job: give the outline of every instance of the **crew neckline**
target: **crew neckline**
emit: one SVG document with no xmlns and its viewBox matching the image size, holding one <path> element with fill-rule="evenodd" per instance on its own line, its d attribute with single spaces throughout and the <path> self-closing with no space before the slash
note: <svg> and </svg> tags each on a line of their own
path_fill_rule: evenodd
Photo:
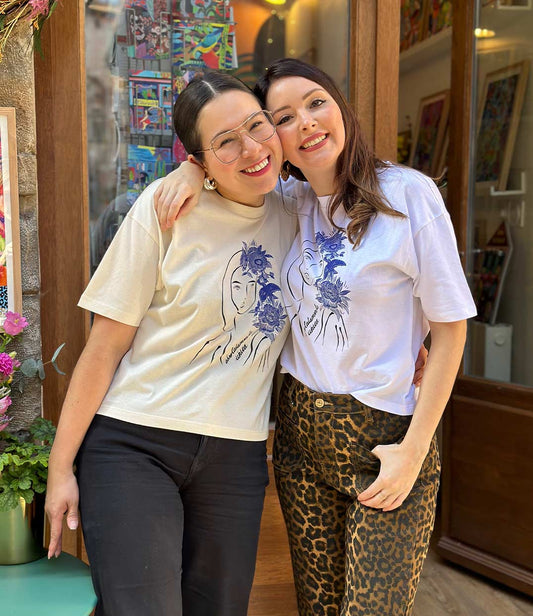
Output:
<svg viewBox="0 0 533 616">
<path fill-rule="evenodd" d="M 258 206 L 252 206 L 233 201 L 213 191 L 212 193 L 207 193 L 208 198 L 210 197 L 214 200 L 221 202 L 216 205 L 219 207 L 223 207 L 227 210 L 244 217 L 251 219 L 257 219 L 263 217 L 267 209 L 267 205 L 268 193 L 265 197 L 262 205 Z"/>
</svg>

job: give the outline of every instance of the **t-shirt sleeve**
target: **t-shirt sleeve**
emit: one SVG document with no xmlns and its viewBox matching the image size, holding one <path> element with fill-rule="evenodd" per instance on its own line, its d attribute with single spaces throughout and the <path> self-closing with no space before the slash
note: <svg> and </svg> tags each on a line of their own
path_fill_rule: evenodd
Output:
<svg viewBox="0 0 533 616">
<path fill-rule="evenodd" d="M 420 298 L 424 314 L 428 320 L 438 322 L 449 322 L 462 320 L 476 315 L 476 308 L 460 262 L 454 230 L 448 213 L 444 212 L 426 224 L 414 235 L 413 239 L 418 265 L 418 274 L 415 279 L 414 286 L 414 295 Z"/>
<path fill-rule="evenodd" d="M 141 222 L 129 214 L 123 222 L 77 305 L 93 312 L 131 326 L 138 326 L 151 303 L 157 286 L 160 256 L 160 249 L 158 242 Z"/>
</svg>

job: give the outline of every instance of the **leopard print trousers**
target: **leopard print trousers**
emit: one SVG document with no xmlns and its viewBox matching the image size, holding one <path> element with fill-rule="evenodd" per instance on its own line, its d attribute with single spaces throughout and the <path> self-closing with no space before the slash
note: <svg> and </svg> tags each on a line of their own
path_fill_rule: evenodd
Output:
<svg viewBox="0 0 533 616">
<path fill-rule="evenodd" d="M 277 487 L 288 533 L 300 616 L 411 616 L 416 591 L 433 527 L 440 472 L 440 463 L 435 437 L 411 493 L 399 508 L 389 512 L 366 507 L 358 502 L 357 495 L 367 488 L 378 476 L 380 461 L 370 452 L 376 445 L 400 442 L 406 433 L 411 417 L 395 415 L 368 407 L 351 396 L 317 393 L 286 374 L 281 392 L 273 449 L 273 461 Z"/>
</svg>

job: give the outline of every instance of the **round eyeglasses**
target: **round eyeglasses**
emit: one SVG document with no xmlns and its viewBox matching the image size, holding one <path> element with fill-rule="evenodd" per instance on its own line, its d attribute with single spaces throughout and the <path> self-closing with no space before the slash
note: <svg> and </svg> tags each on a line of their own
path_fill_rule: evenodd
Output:
<svg viewBox="0 0 533 616">
<path fill-rule="evenodd" d="M 246 133 L 250 138 L 259 143 L 265 142 L 273 136 L 276 130 L 272 116 L 269 111 L 263 110 L 254 113 L 245 120 L 238 126 L 230 131 L 227 131 L 215 136 L 212 140 L 209 148 L 202 150 L 197 150 L 194 154 L 211 150 L 219 161 L 224 164 L 229 164 L 237 160 L 242 153 L 242 133 Z"/>
</svg>

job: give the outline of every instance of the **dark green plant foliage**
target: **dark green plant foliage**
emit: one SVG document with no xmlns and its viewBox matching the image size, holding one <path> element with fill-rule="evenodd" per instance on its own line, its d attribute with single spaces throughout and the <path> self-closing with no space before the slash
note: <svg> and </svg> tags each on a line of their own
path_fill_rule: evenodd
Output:
<svg viewBox="0 0 533 616">
<path fill-rule="evenodd" d="M 54 425 L 48 420 L 38 417 L 33 421 L 28 430 L 21 430 L 16 433 L 0 432 L 0 441 L 4 441 L 5 447 L 0 455 L 0 511 L 6 511 L 17 507 L 20 496 L 28 503 L 32 503 L 35 493 L 44 493 L 46 486 L 49 456 L 56 430 Z"/>
</svg>

